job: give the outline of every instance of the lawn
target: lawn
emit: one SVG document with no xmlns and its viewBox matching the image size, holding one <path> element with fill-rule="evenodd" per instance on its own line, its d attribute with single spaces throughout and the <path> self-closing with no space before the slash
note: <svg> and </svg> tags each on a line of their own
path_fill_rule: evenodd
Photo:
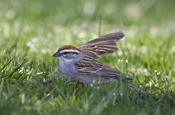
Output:
<svg viewBox="0 0 175 115">
<path fill-rule="evenodd" d="M 108 1 L 102 0 L 89 0 L 85 1 L 81 0 L 8 0 L 0 0 L 0 115 L 39 114 L 43 115 L 54 114 L 67 114 L 76 115 L 80 114 L 87 115 L 124 115 L 128 114 L 139 115 L 175 115 L 175 24 L 175 0 L 165 0 L 112 0 Z M 93 84 L 89 85 L 73 81 L 67 80 L 62 76 L 58 77 L 51 83 L 43 85 L 42 82 L 48 80 L 55 71 L 59 70 L 57 58 L 51 56 L 60 46 L 67 44 L 78 46 L 99 36 L 113 32 L 121 31 L 125 34 L 125 38 L 118 42 L 119 51 L 113 54 L 101 56 L 99 61 L 117 69 L 122 72 L 129 75 L 133 78 L 132 83 L 149 92 L 149 95 L 145 95 L 129 88 L 125 85 L 120 83 L 110 83 L 102 85 L 97 85 Z"/>
</svg>

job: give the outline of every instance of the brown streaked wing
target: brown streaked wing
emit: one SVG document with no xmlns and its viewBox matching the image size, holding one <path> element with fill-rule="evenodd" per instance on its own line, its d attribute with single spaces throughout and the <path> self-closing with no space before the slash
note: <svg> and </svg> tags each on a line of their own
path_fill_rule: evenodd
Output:
<svg viewBox="0 0 175 115">
<path fill-rule="evenodd" d="M 81 61 L 75 64 L 80 74 L 87 74 L 91 75 L 93 74 L 99 77 L 99 76 L 104 78 L 108 78 L 106 79 L 111 78 L 120 79 L 120 78 L 128 80 L 132 80 L 131 78 L 127 78 L 128 75 L 124 74 L 119 71 L 117 71 L 117 70 L 106 65 L 100 63 L 94 60 L 93 61 L 89 61 L 81 60 Z"/>
<path fill-rule="evenodd" d="M 87 55 L 85 55 L 82 60 L 75 64 L 75 65 L 80 73 L 90 73 L 88 74 L 96 73 L 96 71 L 100 69 L 101 67 L 102 69 L 102 64 L 98 62 L 95 58 L 87 57 Z"/>
<path fill-rule="evenodd" d="M 119 32 L 117 33 L 113 33 L 105 35 L 93 40 L 88 42 L 81 46 L 79 48 L 80 51 L 83 52 L 84 56 L 82 60 L 75 64 L 79 72 L 82 73 L 91 74 L 95 73 L 98 75 L 96 76 L 109 77 L 116 77 L 114 78 L 120 77 L 117 75 L 121 74 L 121 73 L 113 68 L 110 67 L 102 64 L 97 61 L 98 55 L 107 54 L 113 53 L 113 52 L 117 50 L 116 42 L 121 39 L 124 35 L 123 33 Z"/>
<path fill-rule="evenodd" d="M 119 78 L 127 80 L 132 80 L 132 78 L 129 78 L 131 77 L 126 74 L 124 74 L 117 70 L 113 68 L 103 64 L 102 69 L 98 72 L 99 76 L 108 78 L 112 78 L 121 79 Z"/>
<path fill-rule="evenodd" d="M 113 33 L 105 35 L 91 41 L 90 41 L 79 47 L 80 50 L 87 55 L 91 55 L 95 58 L 98 58 L 98 55 L 109 54 L 114 52 L 117 51 L 117 46 L 116 42 L 121 39 L 124 35 L 123 33 L 119 32 L 117 33 Z"/>
<path fill-rule="evenodd" d="M 117 41 L 124 37 L 124 34 L 121 32 L 115 32 L 117 33 L 113 33 L 107 34 L 103 36 L 101 36 L 84 44 L 85 45 L 99 42 L 100 41 L 104 41 L 108 40 Z"/>
</svg>

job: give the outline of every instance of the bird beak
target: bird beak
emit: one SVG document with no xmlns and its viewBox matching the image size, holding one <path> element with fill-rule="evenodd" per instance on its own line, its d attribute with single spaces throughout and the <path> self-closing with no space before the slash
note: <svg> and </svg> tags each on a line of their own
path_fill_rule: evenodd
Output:
<svg viewBox="0 0 175 115">
<path fill-rule="evenodd" d="M 53 54 L 53 57 L 59 57 L 60 55 L 60 54 L 57 50 L 57 52 Z"/>
</svg>

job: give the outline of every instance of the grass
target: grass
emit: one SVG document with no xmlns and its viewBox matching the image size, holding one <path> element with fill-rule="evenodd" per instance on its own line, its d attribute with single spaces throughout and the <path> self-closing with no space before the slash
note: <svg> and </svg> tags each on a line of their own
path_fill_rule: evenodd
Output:
<svg viewBox="0 0 175 115">
<path fill-rule="evenodd" d="M 150 0 L 144 1 L 136 0 L 130 1 L 114 0 L 108 1 L 90 0 L 86 1 L 76 0 L 75 1 L 55 0 L 50 1 L 44 0 L 25 0 L 21 1 L 17 0 L 0 0 L 0 11 L 0 115 L 11 114 L 15 115 L 22 114 L 99 114 L 116 114 L 120 115 L 131 114 L 138 115 L 143 114 L 156 115 L 173 115 L 175 112 L 175 50 L 175 41 L 174 4 L 174 0 L 168 0 L 165 4 L 163 0 Z M 103 56 L 98 60 L 121 71 L 130 75 L 133 79 L 132 83 L 148 91 L 152 95 L 144 95 L 132 90 L 124 85 L 116 83 L 111 83 L 103 85 L 89 85 L 67 80 L 62 76 L 51 83 L 43 86 L 42 82 L 49 79 L 53 72 L 58 69 L 57 59 L 51 56 L 61 45 L 70 44 L 78 46 L 98 36 L 117 31 L 123 31 L 126 36 L 123 40 L 119 41 L 119 51 L 110 55 Z"/>
</svg>

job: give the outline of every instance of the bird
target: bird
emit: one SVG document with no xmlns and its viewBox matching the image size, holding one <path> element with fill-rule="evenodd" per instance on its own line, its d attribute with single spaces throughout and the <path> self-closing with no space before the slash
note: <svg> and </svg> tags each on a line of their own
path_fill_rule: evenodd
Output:
<svg viewBox="0 0 175 115">
<path fill-rule="evenodd" d="M 53 55 L 54 57 L 58 57 L 59 64 L 59 68 L 61 72 L 65 78 L 77 81 L 88 84 L 94 83 L 98 83 L 103 84 L 105 83 L 121 81 L 124 82 L 130 87 L 136 90 L 145 94 L 148 92 L 144 90 L 133 84 L 129 82 L 127 82 L 131 79 L 126 77 L 127 75 L 107 65 L 103 64 L 98 61 L 99 56 L 101 55 L 110 54 L 118 50 L 117 45 L 117 41 L 118 41 L 124 37 L 124 34 L 121 32 L 114 32 L 116 33 L 111 33 L 101 36 L 86 43 L 78 47 L 76 47 L 72 45 L 64 45 L 59 48 Z"/>
</svg>

